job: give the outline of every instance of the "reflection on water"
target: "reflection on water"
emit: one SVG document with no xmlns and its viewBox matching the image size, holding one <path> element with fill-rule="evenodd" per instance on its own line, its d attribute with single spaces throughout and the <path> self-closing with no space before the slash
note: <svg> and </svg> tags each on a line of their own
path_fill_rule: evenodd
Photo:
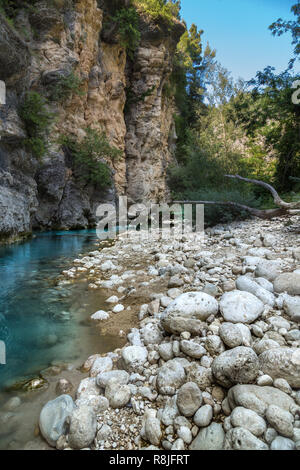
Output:
<svg viewBox="0 0 300 470">
<path fill-rule="evenodd" d="M 76 281 L 74 285 L 56 286 L 56 278 L 61 272 L 71 266 L 72 261 L 78 254 L 94 250 L 97 239 L 95 231 L 88 231 L 42 233 L 29 241 L 9 246 L 0 246 L 0 340 L 4 341 L 6 346 L 6 365 L 0 365 L 0 415 L 2 411 L 1 404 L 10 397 L 4 391 L 4 387 L 26 377 L 30 378 L 49 365 L 54 361 L 79 363 L 90 355 L 99 352 L 106 352 L 118 346 L 118 338 L 102 338 L 96 328 L 92 328 L 88 320 L 91 314 L 103 307 L 102 291 L 88 291 L 86 281 Z"/>
<path fill-rule="evenodd" d="M 61 232 L 41 234 L 27 242 L 15 245 L 0 247 L 0 340 L 4 341 L 6 345 L 7 365 L 0 365 L 0 388 L 8 381 L 34 372 L 55 359 L 70 359 L 76 355 L 75 342 L 78 333 L 78 323 L 82 319 L 78 313 L 82 306 L 82 293 L 86 291 L 86 285 L 77 286 L 57 287 L 55 283 L 55 279 L 59 273 L 69 265 L 71 260 L 78 254 L 93 248 L 96 241 L 96 235 L 94 231 L 84 231 L 80 232 Z"/>
</svg>

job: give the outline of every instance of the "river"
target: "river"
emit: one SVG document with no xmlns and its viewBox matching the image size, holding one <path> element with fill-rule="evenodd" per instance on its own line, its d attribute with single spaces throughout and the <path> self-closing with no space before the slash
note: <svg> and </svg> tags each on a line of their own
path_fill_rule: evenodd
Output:
<svg viewBox="0 0 300 470">
<path fill-rule="evenodd" d="M 13 384 L 39 376 L 40 372 L 54 364 L 74 364 L 78 366 L 91 354 L 107 352 L 119 346 L 120 338 L 102 336 L 90 320 L 90 315 L 105 306 L 102 290 L 93 291 L 87 290 L 88 282 L 84 279 L 62 286 L 56 281 L 62 271 L 71 267 L 73 259 L 82 254 L 95 250 L 97 242 L 95 229 L 82 231 L 50 232 L 38 234 L 28 241 L 7 246 L 0 246 L 0 340 L 6 344 L 6 364 L 0 364 L 0 448 L 20 448 L 33 437 L 40 409 L 44 402 L 55 396 L 54 389 L 52 385 L 45 390 L 37 392 L 13 392 L 8 388 Z M 12 416 L 7 416 L 5 405 L 10 397 L 18 395 L 23 403 L 16 411 L 8 411 Z M 63 371 L 63 377 L 70 377 L 77 382 L 82 378 L 78 371 Z M 5 428 L 4 424 L 15 419 L 18 425 Z M 25 430 L 29 435 L 23 437 Z"/>
</svg>

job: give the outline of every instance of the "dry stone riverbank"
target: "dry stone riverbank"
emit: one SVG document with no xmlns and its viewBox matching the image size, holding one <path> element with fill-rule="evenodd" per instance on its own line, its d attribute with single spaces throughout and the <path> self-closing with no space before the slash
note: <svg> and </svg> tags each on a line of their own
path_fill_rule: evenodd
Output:
<svg viewBox="0 0 300 470">
<path fill-rule="evenodd" d="M 58 449 L 101 449 L 230 450 L 300 450 L 300 259 L 299 234 L 282 220 L 264 221 L 254 219 L 208 230 L 204 241 L 184 238 L 179 241 L 142 241 L 120 238 L 114 244 L 74 261 L 74 267 L 63 273 L 61 283 L 74 282 L 83 275 L 89 279 L 89 288 L 107 291 L 107 309 L 95 312 L 91 318 L 104 331 L 127 336 L 127 345 L 105 355 L 94 355 L 86 360 L 82 369 L 90 375 L 82 380 L 73 399 L 68 393 L 68 381 L 60 380 L 60 396 L 44 405 L 40 417 L 40 432 L 49 445 Z"/>
</svg>

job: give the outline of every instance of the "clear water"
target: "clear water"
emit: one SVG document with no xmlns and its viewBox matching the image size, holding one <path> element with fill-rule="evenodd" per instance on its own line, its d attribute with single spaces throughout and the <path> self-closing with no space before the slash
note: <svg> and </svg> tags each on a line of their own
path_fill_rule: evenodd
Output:
<svg viewBox="0 0 300 470">
<path fill-rule="evenodd" d="M 88 289 L 88 281 L 83 278 L 77 279 L 69 285 L 59 286 L 57 280 L 62 271 L 72 267 L 74 258 L 96 249 L 97 238 L 94 229 L 84 231 L 52 232 L 39 234 L 29 241 L 9 246 L 0 246 L 0 340 L 6 343 L 6 365 L 0 365 L 0 449 L 24 449 L 22 448 L 41 449 L 49 448 L 38 432 L 38 423 L 40 412 L 45 403 L 57 396 L 56 385 L 59 378 L 65 378 L 71 381 L 73 388 L 70 394 L 74 397 L 78 384 L 86 375 L 81 372 L 79 366 L 91 355 L 97 353 L 105 353 L 123 345 L 124 340 L 117 336 L 109 336 L 90 320 L 90 315 L 96 311 L 105 308 L 105 297 L 101 290 L 92 291 Z M 39 376 L 53 363 L 72 365 L 62 369 L 58 375 L 47 377 L 47 386 L 39 390 L 29 391 L 11 389 L 10 385 Z M 16 409 L 7 413 L 6 404 L 11 397 L 20 397 L 21 405 Z"/>
<path fill-rule="evenodd" d="M 70 232 L 51 232 L 39 234 L 27 242 L 6 246 L 0 246 L 0 340 L 4 341 L 6 346 L 6 365 L 0 365 L 0 390 L 6 385 L 19 379 L 33 374 L 45 367 L 55 360 L 73 360 L 86 352 L 93 352 L 99 342 L 96 332 L 92 332 L 92 327 L 87 328 L 83 321 L 93 313 L 92 309 L 98 307 L 102 300 L 99 293 L 91 294 L 84 282 L 77 282 L 73 285 L 61 287 L 57 286 L 56 280 L 61 271 L 71 266 L 71 262 L 78 254 L 94 250 L 97 239 L 94 230 Z M 90 351 L 83 351 L 84 336 L 88 337 L 86 342 Z M 89 335 L 94 335 L 94 342 L 90 339 Z"/>
</svg>

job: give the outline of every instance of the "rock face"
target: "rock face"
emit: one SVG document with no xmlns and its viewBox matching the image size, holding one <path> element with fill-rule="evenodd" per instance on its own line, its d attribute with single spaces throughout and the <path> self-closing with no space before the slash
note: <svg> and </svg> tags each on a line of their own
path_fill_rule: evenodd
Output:
<svg viewBox="0 0 300 470">
<path fill-rule="evenodd" d="M 162 200 L 168 192 L 166 181 L 166 169 L 172 158 L 172 149 L 176 143 L 176 132 L 173 117 L 174 108 L 164 94 L 163 87 L 172 69 L 172 56 L 176 43 L 183 31 L 181 23 L 177 23 L 170 38 L 168 34 L 166 39 L 166 30 L 142 22 L 142 42 L 136 53 L 130 80 L 132 92 L 137 98 L 147 92 L 151 94 L 144 100 L 138 100 L 131 104 L 130 108 L 126 115 L 127 132 L 126 137 L 126 158 L 128 178 L 128 195 L 134 202 L 153 201 Z M 151 37 L 156 39 L 151 45 Z M 153 181 L 157 182 L 153 186 Z"/>
<path fill-rule="evenodd" d="M 46 2 L 42 0 L 35 3 L 35 12 L 21 8 L 13 29 L 1 14 L 0 23 L 0 79 L 5 80 L 7 88 L 7 106 L 0 109 L 0 210 L 5 216 L 0 223 L 0 237 L 4 240 L 12 240 L 30 233 L 32 229 L 81 228 L 94 226 L 96 222 L 96 207 L 101 203 L 114 203 L 117 195 L 128 195 L 131 202 L 151 201 L 158 202 L 167 195 L 166 170 L 173 157 L 176 141 L 174 118 L 175 107 L 174 98 L 166 95 L 164 88 L 170 77 L 176 46 L 185 29 L 184 25 L 175 20 L 172 27 L 156 24 L 140 15 L 141 40 L 133 60 L 129 59 L 124 48 L 118 42 L 117 29 L 108 35 L 105 25 L 112 6 L 108 0 L 79 0 L 75 2 Z M 58 102 L 50 101 L 49 109 L 56 117 L 49 134 L 49 148 L 42 161 L 38 161 L 24 145 L 24 140 L 27 136 L 24 125 L 18 116 L 18 108 L 24 94 L 34 84 L 34 90 L 48 98 L 50 94 L 50 87 L 56 86 L 61 78 L 67 76 L 72 72 L 82 80 L 82 95 L 74 93 L 69 97 Z M 58 135 L 71 135 L 80 140 L 89 126 L 99 131 L 104 131 L 110 143 L 122 152 L 122 158 L 107 162 L 112 171 L 114 185 L 110 189 L 102 190 L 90 184 L 83 183 L 75 175 L 71 157 L 57 145 Z M 118 8 L 128 7 L 127 0 L 118 0 Z"/>
<path fill-rule="evenodd" d="M 200 331 L 202 326 L 202 322 L 212 315 L 215 315 L 218 311 L 218 303 L 213 297 L 207 294 L 199 292 L 188 292 L 190 293 L 183 294 L 174 300 L 167 308 L 163 314 L 161 320 L 162 324 L 166 331 L 173 333 L 189 332 L 193 334 L 198 334 Z"/>
<path fill-rule="evenodd" d="M 262 371 L 266 374 L 270 375 L 274 379 L 279 378 L 283 378 L 288 382 L 291 387 L 300 388 L 300 349 L 288 348 L 272 348 L 262 353 L 259 357 L 260 367 Z"/>
<path fill-rule="evenodd" d="M 67 429 L 67 420 L 71 415 L 75 407 L 75 405 L 72 399 L 69 395 L 62 395 L 57 398 L 47 403 L 43 408 L 40 414 L 39 425 L 41 433 L 46 440 L 49 444 L 51 446 L 55 447 L 57 442 L 60 437 L 66 433 Z"/>
</svg>

